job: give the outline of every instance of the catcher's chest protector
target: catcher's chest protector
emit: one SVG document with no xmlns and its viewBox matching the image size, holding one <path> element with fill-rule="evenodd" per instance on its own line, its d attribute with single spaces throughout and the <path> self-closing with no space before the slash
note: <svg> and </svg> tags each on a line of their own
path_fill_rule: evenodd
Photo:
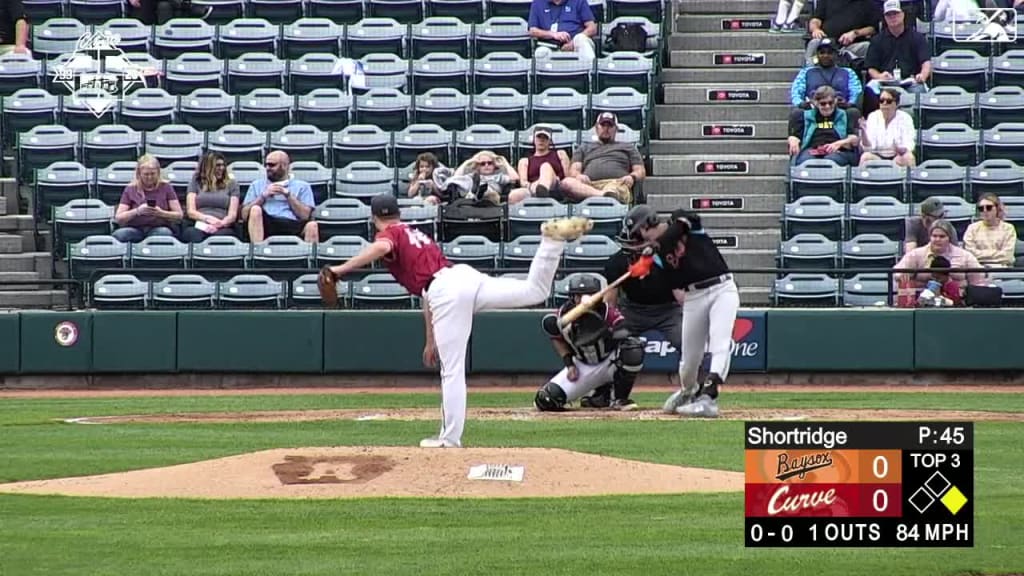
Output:
<svg viewBox="0 0 1024 576">
<path fill-rule="evenodd" d="M 586 364 L 597 364 L 609 357 L 615 350 L 614 343 L 611 338 L 611 331 L 607 323 L 604 310 L 596 311 L 591 310 L 582 315 L 573 323 L 562 328 L 563 337 L 578 358 Z"/>
</svg>

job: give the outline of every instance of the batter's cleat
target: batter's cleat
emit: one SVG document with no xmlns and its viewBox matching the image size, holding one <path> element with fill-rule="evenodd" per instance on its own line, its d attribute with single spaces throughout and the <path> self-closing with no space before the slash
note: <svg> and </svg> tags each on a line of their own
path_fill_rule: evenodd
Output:
<svg viewBox="0 0 1024 576">
<path fill-rule="evenodd" d="M 420 445 L 421 448 L 461 448 L 460 444 L 455 443 L 435 437 L 431 437 L 421 440 Z"/>
<path fill-rule="evenodd" d="M 579 217 L 573 217 L 569 218 L 564 218 L 548 220 L 541 225 L 541 232 L 543 236 L 556 240 L 567 241 L 572 241 L 584 235 L 593 228 L 593 222 L 587 218 Z"/>
<path fill-rule="evenodd" d="M 697 399 L 690 403 L 677 408 L 676 413 L 682 416 L 704 418 L 718 418 L 719 411 L 716 400 L 705 394 L 701 394 Z"/>
<path fill-rule="evenodd" d="M 681 390 L 677 390 L 671 395 L 668 398 L 663 405 L 663 412 L 667 414 L 675 414 L 678 408 L 693 401 L 692 395 L 686 394 Z"/>
<path fill-rule="evenodd" d="M 611 410 L 622 411 L 634 411 L 639 410 L 639 407 L 635 401 L 631 399 L 627 398 L 628 399 L 616 399 L 612 401 L 611 406 Z"/>
</svg>

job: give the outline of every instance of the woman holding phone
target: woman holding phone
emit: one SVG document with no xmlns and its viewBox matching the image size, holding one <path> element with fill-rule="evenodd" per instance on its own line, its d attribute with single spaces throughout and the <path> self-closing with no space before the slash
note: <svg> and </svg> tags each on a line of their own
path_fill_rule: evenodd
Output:
<svg viewBox="0 0 1024 576">
<path fill-rule="evenodd" d="M 141 157 L 138 161 L 133 181 L 125 188 L 116 209 L 114 219 L 119 228 L 112 235 L 121 242 L 135 243 L 151 235 L 174 236 L 176 228 L 183 217 L 182 207 L 172 186 L 161 178 L 161 170 L 159 162 L 154 156 L 148 154 Z"/>
<path fill-rule="evenodd" d="M 234 177 L 228 170 L 224 156 L 216 152 L 211 152 L 204 155 L 186 192 L 186 208 L 188 217 L 193 223 L 183 229 L 182 238 L 185 242 L 198 243 L 213 235 L 231 235 L 235 233 L 234 226 L 238 217 L 240 202 L 240 188 Z"/>
</svg>

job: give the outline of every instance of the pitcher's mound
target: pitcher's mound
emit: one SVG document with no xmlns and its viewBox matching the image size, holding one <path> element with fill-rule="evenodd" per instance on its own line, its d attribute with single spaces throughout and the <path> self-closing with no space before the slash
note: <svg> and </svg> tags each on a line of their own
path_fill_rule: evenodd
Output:
<svg viewBox="0 0 1024 576">
<path fill-rule="evenodd" d="M 689 492 L 743 491 L 743 473 L 655 464 L 556 449 L 522 448 L 427 449 L 398 447 L 337 447 L 277 449 L 174 466 L 102 475 L 0 484 L 0 492 L 110 497 L 273 498 L 440 497 L 552 497 L 624 494 L 671 494 Z M 521 481 L 498 479 L 506 473 L 518 473 L 522 466 Z M 472 467 L 489 479 L 468 479 Z"/>
</svg>

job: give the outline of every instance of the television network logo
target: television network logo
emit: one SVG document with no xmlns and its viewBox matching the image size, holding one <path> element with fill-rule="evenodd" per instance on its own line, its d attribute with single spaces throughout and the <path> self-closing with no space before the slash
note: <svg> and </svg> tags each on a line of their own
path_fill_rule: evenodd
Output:
<svg viewBox="0 0 1024 576">
<path fill-rule="evenodd" d="M 84 107 L 100 118 L 120 102 L 136 87 L 145 85 L 147 77 L 157 74 L 157 70 L 141 66 L 130 60 L 119 46 L 121 38 L 108 30 L 88 33 L 79 38 L 74 51 L 62 57 L 53 70 L 54 82 L 67 88 L 75 104 Z"/>
<path fill-rule="evenodd" d="M 952 37 L 955 42 L 971 42 L 1012 43 L 1017 41 L 1017 11 L 1013 8 L 980 8 L 975 11 L 976 17 L 972 18 L 954 18 L 952 24 Z"/>
</svg>

